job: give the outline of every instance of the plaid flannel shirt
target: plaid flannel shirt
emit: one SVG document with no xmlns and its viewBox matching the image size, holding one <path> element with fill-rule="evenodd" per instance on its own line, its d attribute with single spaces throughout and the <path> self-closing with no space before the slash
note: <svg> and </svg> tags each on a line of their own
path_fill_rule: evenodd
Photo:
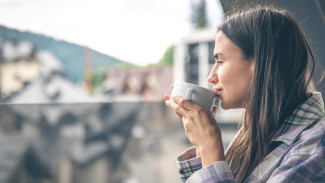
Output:
<svg viewBox="0 0 325 183">
<path fill-rule="evenodd" d="M 272 138 L 272 142 L 281 142 L 281 144 L 265 157 L 261 163 L 255 168 L 251 175 L 246 178 L 245 182 L 325 182 L 325 116 L 323 100 L 320 92 L 316 92 L 294 110 L 292 115 L 288 117 Z M 195 183 L 202 182 L 206 183 L 215 182 L 235 182 L 234 177 L 226 161 L 222 161 L 214 163 L 206 167 L 202 168 L 201 158 L 196 156 L 196 151 L 194 146 L 177 157 L 177 164 L 182 181 L 188 183 Z"/>
</svg>

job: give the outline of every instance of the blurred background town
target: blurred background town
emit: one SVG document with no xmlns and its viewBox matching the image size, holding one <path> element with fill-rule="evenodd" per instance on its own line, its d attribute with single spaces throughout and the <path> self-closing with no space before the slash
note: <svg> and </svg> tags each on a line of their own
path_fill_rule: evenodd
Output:
<svg viewBox="0 0 325 183">
<path fill-rule="evenodd" d="M 106 32 L 108 37 L 117 37 L 116 49 L 122 46 L 121 54 L 114 53 L 114 46 L 105 52 L 102 48 L 94 46 L 58 38 L 51 31 L 47 33 L 22 27 L 0 17 L 0 183 L 167 183 L 180 182 L 175 157 L 191 146 L 184 133 L 181 121 L 174 112 L 164 105 L 163 94 L 171 92 L 170 85 L 176 80 L 182 80 L 211 88 L 206 79 L 215 61 L 213 57 L 214 39 L 218 25 L 224 20 L 226 14 L 243 7 L 248 7 L 258 4 L 281 7 L 293 12 L 308 38 L 318 60 L 324 65 L 325 51 L 325 19 L 324 14 L 325 0 L 253 0 L 249 1 L 221 0 L 184 0 L 173 5 L 174 1 L 169 1 L 161 15 L 168 17 L 175 10 L 187 9 L 188 12 L 184 14 L 187 24 L 177 25 L 188 28 L 184 31 L 179 31 L 176 23 L 172 24 L 165 30 L 154 32 L 154 40 L 145 30 L 151 31 L 154 25 L 150 23 L 138 25 L 133 22 L 123 22 L 131 26 L 126 30 L 120 30 L 120 33 Z M 221 128 L 225 150 L 235 134 L 243 110 L 224 110 L 220 108 L 217 112 L 217 120 Z M 28 26 L 31 22 L 24 13 L 14 10 L 14 7 L 20 7 L 24 4 L 32 10 L 30 3 L 50 3 L 50 1 L 24 0 L 0 0 L 0 11 L 12 13 Z M 154 12 L 150 8 L 154 5 L 161 5 L 159 1 L 148 1 L 144 0 L 128 5 L 126 0 L 122 6 L 134 6 L 145 12 Z M 59 1 L 58 12 L 67 15 L 67 19 L 74 14 L 74 8 L 64 8 L 66 1 Z M 163 50 L 154 51 L 160 43 L 160 39 L 165 33 L 174 40 L 164 43 Z M 101 21 L 101 25 L 118 26 L 102 20 L 83 20 L 86 27 L 93 21 Z M 138 42 L 130 49 L 125 46 L 131 42 L 129 35 L 137 38 Z M 46 11 L 33 12 L 40 20 L 45 16 Z M 150 52 L 161 53 L 158 59 L 151 59 Z M 94 38 L 97 32 L 93 31 L 82 36 Z M 142 26 L 142 34 L 133 32 L 138 26 Z M 136 54 L 150 59 L 144 63 Z M 147 39 L 153 39 L 146 47 L 142 46 Z M 82 21 L 75 17 L 69 24 Z M 95 12 L 84 11 L 83 14 L 90 14 Z M 98 7 L 102 12 L 105 7 Z M 187 6 L 181 6 L 182 1 Z M 135 59 L 130 59 L 133 53 Z M 103 37 L 102 42 L 108 41 Z M 113 55 L 107 54 L 112 50 Z M 88 1 L 79 1 L 83 4 Z"/>
</svg>

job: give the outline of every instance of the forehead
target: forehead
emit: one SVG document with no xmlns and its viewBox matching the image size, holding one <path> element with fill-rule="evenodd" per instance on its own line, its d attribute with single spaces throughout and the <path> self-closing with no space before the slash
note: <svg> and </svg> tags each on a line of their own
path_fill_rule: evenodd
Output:
<svg viewBox="0 0 325 183">
<path fill-rule="evenodd" d="M 232 54 L 230 55 L 237 54 L 241 54 L 241 52 L 240 48 L 236 45 L 221 31 L 219 31 L 216 36 L 215 43 L 214 55 L 215 54 L 223 53 L 221 54 L 226 55 Z"/>
</svg>

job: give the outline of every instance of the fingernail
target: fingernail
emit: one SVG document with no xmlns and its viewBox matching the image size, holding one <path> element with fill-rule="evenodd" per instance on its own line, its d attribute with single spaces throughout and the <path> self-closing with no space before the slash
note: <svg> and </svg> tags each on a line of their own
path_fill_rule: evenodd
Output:
<svg viewBox="0 0 325 183">
<path fill-rule="evenodd" d="M 172 102 L 169 100 L 167 100 L 166 103 L 168 105 Z"/>
</svg>

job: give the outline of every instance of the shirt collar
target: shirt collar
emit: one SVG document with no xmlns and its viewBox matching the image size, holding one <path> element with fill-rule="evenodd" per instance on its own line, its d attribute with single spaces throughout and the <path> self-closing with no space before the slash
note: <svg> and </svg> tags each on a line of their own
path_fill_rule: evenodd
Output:
<svg viewBox="0 0 325 183">
<path fill-rule="evenodd" d="M 319 118 L 325 114 L 323 101 L 322 96 L 320 92 L 314 92 L 306 101 L 301 104 L 293 111 L 292 115 L 287 118 L 273 136 L 272 141 L 281 141 L 289 145 L 291 145 L 300 134 L 303 130 L 307 128 L 316 122 L 317 122 Z"/>
</svg>

